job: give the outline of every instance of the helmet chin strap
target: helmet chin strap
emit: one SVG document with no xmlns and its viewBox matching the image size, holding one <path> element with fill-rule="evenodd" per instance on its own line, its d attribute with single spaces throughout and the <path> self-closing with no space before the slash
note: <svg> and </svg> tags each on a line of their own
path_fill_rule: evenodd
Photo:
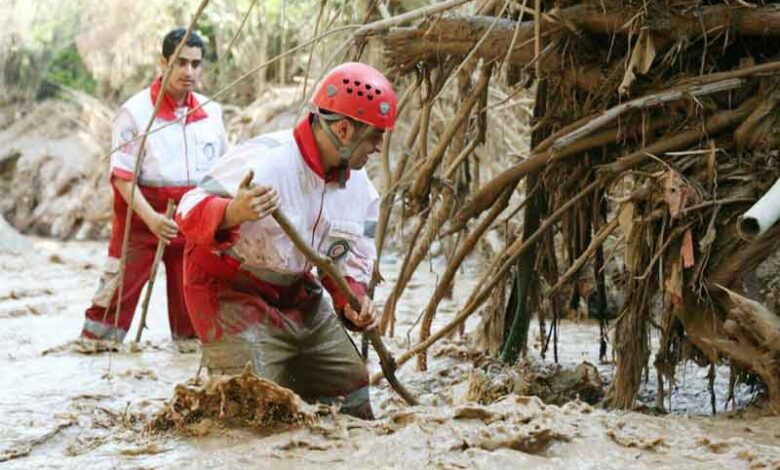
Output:
<svg viewBox="0 0 780 470">
<path fill-rule="evenodd" d="M 317 112 L 316 116 L 321 120 L 320 125 L 338 152 L 339 156 L 338 177 L 339 187 L 343 189 L 346 185 L 346 180 L 347 170 L 349 166 L 349 161 L 355 149 L 362 143 L 372 130 L 370 126 L 366 125 L 352 142 L 348 144 L 343 144 L 332 130 L 328 124 L 343 119 L 347 119 L 344 116 L 335 114 L 325 114 Z"/>
</svg>

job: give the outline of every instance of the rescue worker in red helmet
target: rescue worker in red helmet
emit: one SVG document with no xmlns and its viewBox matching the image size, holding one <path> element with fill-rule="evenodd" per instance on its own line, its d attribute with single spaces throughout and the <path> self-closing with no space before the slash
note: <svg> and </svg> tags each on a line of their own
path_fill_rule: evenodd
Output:
<svg viewBox="0 0 780 470">
<path fill-rule="evenodd" d="M 176 28 L 163 38 L 160 62 L 163 69 L 172 69 L 165 90 L 162 90 L 162 76 L 155 79 L 150 86 L 136 94 L 123 104 L 114 121 L 112 153 L 110 163 L 110 178 L 114 193 L 112 230 L 105 267 L 91 306 L 86 309 L 81 338 L 122 341 L 130 327 L 141 292 L 149 277 L 159 238 L 167 243 L 161 259 L 165 266 L 168 315 L 173 339 L 190 339 L 196 336 L 186 309 L 183 291 L 184 237 L 178 232 L 176 222 L 166 215 L 167 200 L 178 203 L 183 194 L 192 188 L 226 150 L 227 142 L 220 105 L 193 91 L 199 82 L 205 48 L 203 41 L 197 33 L 192 32 L 174 64 L 169 59 L 186 34 L 185 28 Z M 142 161 L 133 207 L 119 318 L 115 321 L 120 260 L 135 161 L 141 141 L 140 136 L 152 115 L 159 93 L 165 94 L 142 153 Z"/>
<path fill-rule="evenodd" d="M 377 319 L 374 305 L 365 293 L 376 254 L 374 240 L 380 197 L 363 168 L 370 154 L 378 150 L 385 131 L 394 127 L 397 103 L 391 84 L 379 71 L 363 63 L 346 63 L 331 70 L 314 91 L 312 111 L 292 129 L 258 136 L 229 150 L 198 186 L 183 197 L 176 218 L 187 239 L 185 262 L 185 296 L 193 323 L 202 344 L 203 363 L 211 373 L 239 373 L 249 361 L 257 374 L 293 390 L 307 400 L 340 404 L 342 411 L 365 419 L 373 416 L 369 399 L 369 377 L 363 360 L 343 326 L 356 331 L 374 328 Z M 318 277 L 303 254 L 299 252 L 270 215 L 278 207 L 316 251 L 330 257 L 361 300 L 361 312 L 354 311 L 329 277 Z"/>
</svg>

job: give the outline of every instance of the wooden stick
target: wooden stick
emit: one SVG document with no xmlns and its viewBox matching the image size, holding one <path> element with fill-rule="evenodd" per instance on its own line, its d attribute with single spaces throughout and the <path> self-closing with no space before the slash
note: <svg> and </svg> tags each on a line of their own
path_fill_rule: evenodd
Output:
<svg viewBox="0 0 780 470">
<path fill-rule="evenodd" d="M 457 7 L 471 1 L 472 0 L 448 0 L 448 1 L 436 3 L 413 10 L 391 18 L 381 20 L 365 25 L 355 32 L 353 36 L 358 37 L 385 31 L 390 28 L 414 21 L 418 19 L 431 16 Z"/>
<path fill-rule="evenodd" d="M 165 247 L 165 243 L 163 239 L 159 239 L 150 273 L 149 279 L 142 304 L 142 313 L 140 322 L 135 339 L 136 343 L 140 342 L 143 330 L 146 328 L 146 320 L 151 296 L 157 273 L 158 268 L 164 252 Z M 166 217 L 171 218 L 174 213 L 176 205 L 172 199 L 168 199 L 166 211 Z"/>
<path fill-rule="evenodd" d="M 416 263 L 412 269 L 408 268 L 413 262 L 413 256 L 416 252 L 415 247 L 415 243 L 410 243 L 404 257 L 399 274 L 398 279 L 394 285 L 392 290 L 385 303 L 380 321 L 379 329 L 382 333 L 394 337 L 395 313 L 397 302 L 403 290 L 413 274 Z M 425 227 L 429 222 L 429 218 L 430 208 L 426 208 L 419 216 L 412 236 L 412 240 L 417 240 Z"/>
<path fill-rule="evenodd" d="M 535 76 L 538 81 L 542 78 L 540 57 L 542 40 L 541 37 L 541 0 L 534 0 L 534 20 L 533 24 L 534 28 L 534 56 L 533 60 L 535 67 Z M 515 31 L 515 37 L 517 34 L 517 27 Z"/>
<path fill-rule="evenodd" d="M 330 260 L 320 256 L 300 237 L 295 228 L 282 212 L 278 209 L 271 214 L 299 251 L 311 262 L 335 281 L 342 292 L 348 299 L 350 306 L 357 312 L 361 312 L 361 303 L 352 291 L 344 278 L 338 270 L 334 268 Z M 397 367 L 396 362 L 384 344 L 376 328 L 365 332 L 377 353 L 383 373 L 394 390 L 409 404 L 413 406 L 419 404 L 417 398 L 413 395 L 400 383 L 395 375 L 395 371 Z"/>
<path fill-rule="evenodd" d="M 394 132 L 390 131 L 385 134 L 381 156 L 384 181 L 383 195 L 381 200 L 375 237 L 376 257 L 367 291 L 368 296 L 373 300 L 376 285 L 383 280 L 380 271 L 380 265 L 387 228 L 398 186 L 396 180 L 400 180 L 403 175 L 399 172 L 396 179 L 390 168 L 390 140 Z M 422 76 L 418 75 L 417 79 L 407 87 L 399 101 L 397 112 L 397 116 L 401 115 L 405 107 L 411 100 L 422 84 Z M 363 332 L 361 342 L 361 352 L 364 358 L 368 358 L 368 337 Z M 412 130 L 410 137 L 404 144 L 407 148 L 412 146 L 418 132 Z M 416 124 L 412 127 L 419 130 L 420 116 L 418 113 Z M 403 157 L 404 167 L 406 157 Z"/>
<path fill-rule="evenodd" d="M 309 53 L 303 81 L 302 94 L 302 99 L 305 99 L 307 92 L 307 88 L 312 59 L 317 45 L 313 42 Z M 315 23 L 315 27 L 313 37 L 317 37 L 322 16 L 324 12 L 327 0 L 320 0 L 320 2 L 317 17 Z"/>
</svg>

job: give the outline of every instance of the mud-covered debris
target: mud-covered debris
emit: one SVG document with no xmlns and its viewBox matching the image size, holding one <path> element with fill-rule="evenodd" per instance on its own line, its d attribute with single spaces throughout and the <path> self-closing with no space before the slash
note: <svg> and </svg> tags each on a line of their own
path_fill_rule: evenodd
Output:
<svg viewBox="0 0 780 470">
<path fill-rule="evenodd" d="M 39 446 L 49 441 L 63 430 L 77 423 L 75 419 L 71 419 L 58 424 L 51 430 L 39 436 L 5 450 L 0 451 L 0 462 L 4 462 L 19 458 L 25 457 L 29 455 L 35 447 Z"/>
<path fill-rule="evenodd" d="M 729 449 L 732 445 L 731 443 L 724 441 L 714 441 L 706 437 L 701 437 L 698 442 L 702 447 L 705 447 L 711 451 L 717 454 L 723 453 Z"/>
<path fill-rule="evenodd" d="M 621 446 L 629 448 L 634 448 L 651 451 L 656 451 L 661 447 L 669 446 L 663 436 L 655 435 L 630 427 L 626 427 L 623 422 L 613 428 L 607 430 L 606 434 L 612 441 Z"/>
<path fill-rule="evenodd" d="M 62 353 L 75 353 L 88 355 L 109 352 L 119 352 L 121 345 L 118 343 L 113 341 L 93 340 L 79 339 L 70 342 L 44 350 L 41 354 L 43 356 Z"/>
<path fill-rule="evenodd" d="M 531 395 L 540 397 L 545 403 L 559 405 L 575 400 L 579 400 L 589 404 L 594 404 L 602 400 L 604 396 L 604 385 L 595 366 L 588 362 L 583 362 L 573 368 L 568 368 L 558 365 L 541 369 L 520 367 L 521 379 L 516 385 L 515 393 L 522 395 Z"/>
<path fill-rule="evenodd" d="M 453 415 L 453 419 L 476 419 L 488 423 L 503 419 L 503 414 L 494 411 L 484 406 L 478 405 L 464 405 L 455 409 Z"/>
<path fill-rule="evenodd" d="M 564 367 L 560 365 L 544 366 L 540 364 L 524 362 L 515 367 L 511 367 L 489 365 L 486 371 L 478 369 L 470 371 L 467 391 L 465 395 L 466 401 L 487 404 L 495 402 L 512 393 L 522 396 L 537 396 L 546 404 L 562 405 L 569 402 L 578 400 L 590 404 L 598 403 L 604 396 L 604 385 L 596 367 L 588 362 L 583 362 L 574 368 Z"/>
<path fill-rule="evenodd" d="M 123 448 L 117 452 L 121 455 L 133 456 L 146 455 L 154 455 L 166 452 L 170 450 L 170 449 L 163 447 L 157 442 L 152 442 L 143 445 L 131 447 Z"/>
<path fill-rule="evenodd" d="M 306 438 L 294 438 L 276 447 L 279 450 L 287 451 L 286 450 L 302 449 L 318 451 L 327 451 L 338 446 L 335 444 L 321 441 L 321 440 Z"/>
<path fill-rule="evenodd" d="M 158 380 L 158 374 L 154 370 L 147 368 L 136 369 L 134 368 L 130 368 L 118 374 L 121 377 L 133 378 L 137 380 Z"/>
<path fill-rule="evenodd" d="M 433 357 L 448 357 L 456 359 L 475 361 L 485 357 L 485 352 L 477 349 L 468 340 L 454 341 L 450 340 L 445 342 L 433 351 Z"/>
<path fill-rule="evenodd" d="M 311 423 L 314 418 L 313 407 L 307 404 L 293 392 L 270 381 L 258 377 L 247 367 L 242 374 L 233 376 L 219 376 L 208 381 L 205 385 L 193 382 L 176 386 L 174 397 L 145 428 L 152 433 L 174 431 L 189 435 L 205 435 L 216 425 L 250 428 L 257 431 L 272 429 L 280 425 Z"/>
<path fill-rule="evenodd" d="M 132 342 L 119 343 L 112 340 L 95 340 L 79 338 L 45 350 L 41 354 L 42 356 L 73 353 L 85 355 L 89 355 L 107 353 L 139 353 L 151 350 L 162 350 L 162 346 L 147 342 L 138 343 Z"/>
<path fill-rule="evenodd" d="M 483 449 L 492 451 L 501 448 L 507 448 L 531 454 L 540 454 L 546 451 L 552 443 L 559 441 L 566 442 L 570 441 L 570 437 L 567 435 L 546 427 L 530 428 L 523 426 L 512 425 L 510 426 L 494 427 L 481 433 L 480 439 L 476 442 L 476 446 Z"/>
</svg>

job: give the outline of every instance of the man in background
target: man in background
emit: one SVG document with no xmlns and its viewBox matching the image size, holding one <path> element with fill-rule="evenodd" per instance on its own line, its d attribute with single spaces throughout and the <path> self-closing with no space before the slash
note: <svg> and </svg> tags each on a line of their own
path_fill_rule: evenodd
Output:
<svg viewBox="0 0 780 470">
<path fill-rule="evenodd" d="M 194 91 L 200 80 L 205 49 L 204 41 L 193 31 L 174 63 L 171 56 L 186 34 L 185 28 L 171 30 L 164 38 L 160 60 L 163 75 L 170 69 L 170 77 L 163 91 L 161 76 L 122 105 L 114 121 L 110 179 L 114 194 L 112 229 L 105 268 L 91 305 L 86 311 L 81 337 L 89 339 L 123 340 L 131 324 L 141 291 L 148 280 L 159 239 L 166 244 L 162 258 L 166 273 L 167 302 L 170 327 L 174 340 L 196 337 L 187 310 L 183 293 L 183 263 L 184 241 L 173 219 L 166 216 L 166 207 L 169 199 L 178 204 L 182 195 L 194 187 L 226 150 L 227 142 L 220 106 Z M 141 153 L 142 162 L 134 198 L 119 318 L 115 319 L 117 302 L 120 260 L 133 173 L 143 131 L 154 113 L 155 103 L 160 93 L 164 93 L 163 100 Z"/>
</svg>

